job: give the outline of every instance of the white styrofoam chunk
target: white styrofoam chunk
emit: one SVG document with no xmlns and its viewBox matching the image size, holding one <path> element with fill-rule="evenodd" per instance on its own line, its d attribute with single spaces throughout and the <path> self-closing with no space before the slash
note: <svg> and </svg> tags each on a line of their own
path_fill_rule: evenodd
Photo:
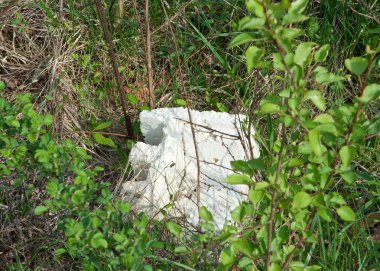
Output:
<svg viewBox="0 0 380 271">
<path fill-rule="evenodd" d="M 130 163 L 137 177 L 135 181 L 125 182 L 124 189 L 127 199 L 135 202 L 136 208 L 151 215 L 155 214 L 162 208 L 171 203 L 173 207 L 167 210 L 171 216 L 184 217 L 189 223 L 196 225 L 199 219 L 196 201 L 197 174 L 198 170 L 195 148 L 187 109 L 183 108 L 162 108 L 149 111 L 144 111 L 140 113 L 141 129 L 145 139 L 145 143 L 139 142 L 135 144 L 130 154 Z M 247 160 L 249 155 L 247 140 L 243 139 L 242 123 L 245 119 L 245 115 L 233 115 L 226 113 L 219 113 L 212 111 L 200 112 L 191 110 L 192 121 L 194 125 L 195 135 L 200 164 L 200 198 L 201 206 L 206 206 L 213 215 L 216 224 L 220 229 L 226 220 L 230 220 L 230 211 L 246 198 L 248 187 L 244 185 L 231 186 L 225 183 L 224 179 L 232 172 L 230 162 L 234 160 Z M 260 156 L 258 144 L 252 139 L 254 159 Z M 252 129 L 251 135 L 255 134 Z"/>
</svg>

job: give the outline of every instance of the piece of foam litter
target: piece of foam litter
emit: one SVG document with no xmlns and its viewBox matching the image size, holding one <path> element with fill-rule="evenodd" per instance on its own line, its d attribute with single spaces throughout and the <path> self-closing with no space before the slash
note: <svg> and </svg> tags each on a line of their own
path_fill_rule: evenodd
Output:
<svg viewBox="0 0 380 271">
<path fill-rule="evenodd" d="M 150 216 L 160 213 L 160 209 L 164 208 L 170 216 L 184 218 L 194 226 L 199 223 L 197 200 L 197 177 L 198 173 L 197 160 L 187 109 L 183 108 L 161 108 L 150 111 L 142 111 L 140 115 L 141 131 L 145 139 L 145 143 L 139 142 L 134 145 L 130 153 L 129 159 L 136 178 L 123 184 L 123 190 L 126 200 L 131 201 L 137 210 L 146 212 Z M 247 160 L 250 154 L 248 141 L 244 135 L 242 126 L 246 118 L 244 115 L 235 115 L 211 111 L 199 112 L 191 109 L 192 122 L 194 129 L 200 165 L 200 206 L 205 206 L 213 215 L 214 221 L 219 230 L 227 220 L 231 220 L 230 212 L 242 201 L 246 199 L 249 187 L 245 185 L 229 185 L 224 182 L 225 178 L 232 173 L 230 162 L 236 160 Z M 251 139 L 253 158 L 258 158 L 260 154 L 257 142 Z M 253 128 L 250 135 L 254 134 Z"/>
</svg>

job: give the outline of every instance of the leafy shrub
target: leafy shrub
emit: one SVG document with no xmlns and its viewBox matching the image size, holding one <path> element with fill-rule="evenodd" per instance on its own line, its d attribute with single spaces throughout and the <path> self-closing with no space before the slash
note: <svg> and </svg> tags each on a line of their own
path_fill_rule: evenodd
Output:
<svg viewBox="0 0 380 271">
<path fill-rule="evenodd" d="M 0 98 L 0 160 L 0 177 L 8 180 L 12 186 L 33 188 L 31 179 L 35 178 L 42 183 L 46 183 L 46 193 L 49 198 L 34 208 L 34 215 L 59 215 L 58 229 L 63 231 L 66 237 L 65 246 L 56 250 L 56 256 L 68 253 L 72 258 L 80 260 L 84 270 L 118 270 L 126 268 L 133 270 L 151 270 L 150 265 L 143 260 L 143 256 L 150 256 L 152 248 L 162 247 L 162 243 L 157 241 L 147 232 L 148 218 L 143 214 L 133 218 L 130 214 L 130 205 L 123 201 L 114 199 L 109 189 L 109 184 L 94 181 L 94 177 L 102 168 L 89 169 L 84 161 L 90 158 L 86 151 L 67 140 L 59 144 L 52 139 L 47 129 L 53 120 L 52 116 L 36 114 L 30 99 L 31 94 L 17 94 L 17 100 L 13 103 L 7 102 L 4 98 Z"/>
</svg>

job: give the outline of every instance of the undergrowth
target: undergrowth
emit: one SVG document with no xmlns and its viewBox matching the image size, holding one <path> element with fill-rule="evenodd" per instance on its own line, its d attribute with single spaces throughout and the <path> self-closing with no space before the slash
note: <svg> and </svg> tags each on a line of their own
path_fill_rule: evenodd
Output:
<svg viewBox="0 0 380 271">
<path fill-rule="evenodd" d="M 200 208 L 201 230 L 197 231 L 184 227 L 179 221 L 151 220 L 144 214 L 135 213 L 120 197 L 120 185 L 131 178 L 128 162 L 128 151 L 135 140 L 142 140 L 138 134 L 138 113 L 149 108 L 147 75 L 144 45 L 144 27 L 136 18 L 144 18 L 144 4 L 137 1 L 137 15 L 131 1 L 103 1 L 127 98 L 137 138 L 127 137 L 103 31 L 93 1 L 67 0 L 62 7 L 55 1 L 8 1 L 0 4 L 0 133 L 0 269 L 9 270 L 358 270 L 379 270 L 379 136 L 379 53 L 380 5 L 378 1 L 349 1 L 335 0 L 305 1 L 246 1 L 246 7 L 238 0 L 212 1 L 150 1 L 150 26 L 152 33 L 152 63 L 157 107 L 190 105 L 193 109 L 245 113 L 251 117 L 262 152 L 261 160 L 237 161 L 232 165 L 237 173 L 225 181 L 232 183 L 245 183 L 251 186 L 248 200 L 232 211 L 233 222 L 218 232 L 214 227 L 211 214 L 204 208 Z M 188 98 L 182 91 L 178 65 L 182 67 Z M 169 23 L 178 45 L 178 52 L 174 48 Z M 253 182 L 252 173 L 261 177 Z"/>
</svg>

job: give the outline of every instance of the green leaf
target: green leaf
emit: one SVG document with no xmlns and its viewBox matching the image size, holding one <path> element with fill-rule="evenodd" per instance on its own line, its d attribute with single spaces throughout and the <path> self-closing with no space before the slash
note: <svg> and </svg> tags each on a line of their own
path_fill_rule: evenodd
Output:
<svg viewBox="0 0 380 271">
<path fill-rule="evenodd" d="M 49 196 L 53 197 L 58 193 L 59 189 L 59 181 L 56 179 L 54 179 L 50 181 L 46 184 L 46 190 Z"/>
<path fill-rule="evenodd" d="M 351 222 L 356 220 L 356 216 L 353 210 L 348 206 L 343 206 L 336 210 L 340 218 L 345 221 Z"/>
<path fill-rule="evenodd" d="M 41 206 L 37 206 L 34 210 L 34 214 L 37 216 L 39 216 L 43 214 L 47 211 L 48 211 L 48 208 L 45 206 L 39 205 Z"/>
<path fill-rule="evenodd" d="M 243 219 L 246 213 L 246 207 L 242 204 L 239 205 L 231 211 L 231 215 L 232 219 L 236 222 L 241 222 Z"/>
<path fill-rule="evenodd" d="M 270 266 L 268 271 L 280 271 L 282 270 L 280 265 L 276 263 L 272 263 Z"/>
<path fill-rule="evenodd" d="M 271 103 L 263 103 L 265 104 L 261 105 L 259 112 L 262 114 L 276 113 L 281 111 L 281 109 L 280 105 Z"/>
<path fill-rule="evenodd" d="M 266 168 L 264 162 L 262 158 L 256 158 L 258 159 L 254 159 L 247 161 L 248 165 L 252 168 L 256 170 L 265 170 Z"/>
<path fill-rule="evenodd" d="M 319 109 L 322 111 L 325 111 L 326 107 L 326 103 L 324 97 L 323 97 L 321 92 L 316 90 L 312 90 L 305 93 L 304 98 L 304 100 L 311 100 L 314 105 Z"/>
<path fill-rule="evenodd" d="M 293 40 L 293 39 L 298 37 L 302 35 L 305 32 L 301 29 L 295 28 L 285 28 L 282 32 L 282 37 L 285 39 L 289 40 Z"/>
<path fill-rule="evenodd" d="M 231 174 L 233 175 L 228 176 L 225 180 L 226 183 L 234 185 L 242 184 L 249 185 L 253 185 L 254 183 L 252 179 L 249 176 L 245 175 L 235 174 Z"/>
<path fill-rule="evenodd" d="M 357 174 L 356 173 L 352 171 L 350 171 L 346 172 L 340 173 L 341 176 L 344 181 L 348 184 L 352 184 L 356 181 L 357 177 Z"/>
<path fill-rule="evenodd" d="M 330 211 L 323 207 L 318 207 L 317 212 L 320 217 L 326 221 L 329 222 L 332 220 L 332 215 Z"/>
<path fill-rule="evenodd" d="M 265 23 L 265 19 L 263 18 L 256 18 L 249 16 L 247 16 L 245 17 L 239 21 L 239 30 L 252 30 L 259 29 L 263 28 L 263 27 Z"/>
<path fill-rule="evenodd" d="M 287 13 L 283 18 L 283 23 L 286 24 L 291 24 L 301 22 L 306 20 L 310 18 L 309 17 L 301 14 L 293 13 Z"/>
<path fill-rule="evenodd" d="M 4 81 L 0 80 L 0 91 L 4 90 L 6 87 L 6 85 Z"/>
<path fill-rule="evenodd" d="M 229 43 L 228 48 L 230 48 L 243 44 L 250 42 L 255 40 L 255 38 L 253 34 L 249 33 L 242 33 L 240 34 L 234 38 L 233 38 L 231 42 Z"/>
<path fill-rule="evenodd" d="M 253 174 L 253 168 L 251 167 L 250 166 L 247 161 L 239 160 L 235 160 L 230 162 L 232 170 L 246 174 L 250 176 Z"/>
<path fill-rule="evenodd" d="M 48 151 L 41 149 L 40 149 L 36 151 L 34 157 L 39 161 L 37 162 L 44 163 L 48 163 L 50 160 L 50 153 Z"/>
<path fill-rule="evenodd" d="M 261 190 L 255 190 L 251 189 L 248 194 L 248 197 L 251 202 L 256 205 L 261 201 L 264 195 L 264 192 Z"/>
<path fill-rule="evenodd" d="M 312 49 L 312 46 L 316 43 L 310 42 L 303 42 L 305 43 L 300 43 L 297 47 L 294 57 L 294 63 L 295 63 L 302 67 L 305 62 L 310 54 Z"/>
<path fill-rule="evenodd" d="M 254 190 L 262 190 L 271 185 L 267 182 L 261 181 L 263 182 L 256 182 L 254 186 Z"/>
<path fill-rule="evenodd" d="M 248 73 L 250 73 L 254 70 L 253 69 L 257 67 L 261 59 L 264 54 L 264 50 L 261 49 L 255 46 L 252 46 L 248 48 L 246 52 L 246 62 Z"/>
<path fill-rule="evenodd" d="M 168 221 L 166 224 L 166 226 L 171 233 L 176 236 L 179 236 L 181 234 L 182 230 L 181 226 L 171 221 Z"/>
<path fill-rule="evenodd" d="M 236 252 L 235 251 L 232 246 L 228 246 L 224 248 L 220 255 L 221 261 L 224 266 L 231 266 L 235 261 Z"/>
<path fill-rule="evenodd" d="M 216 105 L 219 111 L 222 112 L 226 112 L 230 111 L 228 109 L 228 107 L 227 107 L 223 104 L 218 102 L 217 104 L 216 102 Z"/>
<path fill-rule="evenodd" d="M 294 261 L 290 263 L 289 266 L 290 267 L 292 271 L 304 271 L 304 267 L 305 267 L 304 263 L 299 261 Z"/>
<path fill-rule="evenodd" d="M 82 201 L 83 200 L 85 195 L 83 190 L 76 190 L 73 194 L 71 198 L 72 202 L 76 204 Z"/>
<path fill-rule="evenodd" d="M 309 0 L 297 0 L 293 2 L 292 2 L 290 7 L 288 11 L 290 13 L 302 13 L 304 11 L 308 4 Z"/>
<path fill-rule="evenodd" d="M 112 121 L 106 121 L 108 122 L 104 122 L 97 125 L 94 129 L 94 131 L 102 130 L 103 129 L 107 128 L 112 125 Z"/>
<path fill-rule="evenodd" d="M 203 207 L 200 207 L 199 211 L 199 215 L 203 220 L 208 221 L 212 221 L 213 219 L 213 217 L 211 213 L 206 207 L 202 206 Z"/>
<path fill-rule="evenodd" d="M 317 156 L 319 157 L 323 155 L 324 151 L 323 145 L 321 143 L 320 137 L 320 133 L 318 130 L 314 129 L 309 132 L 309 140 L 311 148 L 316 155 Z"/>
<path fill-rule="evenodd" d="M 342 164 L 347 167 L 350 166 L 351 162 L 354 158 L 356 153 L 356 148 L 352 146 L 344 146 L 340 149 L 339 153 Z"/>
<path fill-rule="evenodd" d="M 100 248 L 104 248 L 107 249 L 108 247 L 108 242 L 104 239 L 104 235 L 102 233 L 98 232 L 91 238 L 90 243 L 92 247 L 96 249 Z"/>
<path fill-rule="evenodd" d="M 176 248 L 175 246 L 174 253 L 179 254 L 185 254 L 191 251 L 185 246 L 177 246 Z"/>
<path fill-rule="evenodd" d="M 94 140 L 99 144 L 104 145 L 111 147 L 115 147 L 115 145 L 114 141 L 110 138 L 108 138 L 104 136 L 103 135 L 98 133 L 94 133 L 93 136 Z"/>
<path fill-rule="evenodd" d="M 304 208 L 308 207 L 312 200 L 312 198 L 308 193 L 304 192 L 298 192 L 294 197 L 292 206 L 294 210 L 304 209 Z"/>
<path fill-rule="evenodd" d="M 254 248 L 254 246 L 252 242 L 248 240 L 244 239 L 238 239 L 231 242 L 234 248 L 239 251 L 243 253 L 247 256 L 252 256 L 252 252 Z"/>
<path fill-rule="evenodd" d="M 366 104 L 376 99 L 380 96 L 380 84 L 370 84 L 365 88 L 362 96 L 358 98 L 361 103 Z"/>
<path fill-rule="evenodd" d="M 258 17 L 261 18 L 265 18 L 264 9 L 262 5 L 259 1 L 255 0 L 246 0 L 246 2 L 245 3 L 248 11 L 254 14 Z"/>
<path fill-rule="evenodd" d="M 185 100 L 183 99 L 176 99 L 174 102 L 175 104 L 179 106 L 186 107 L 187 104 Z"/>
<path fill-rule="evenodd" d="M 138 103 L 138 99 L 135 94 L 131 93 L 128 93 L 127 96 L 128 101 L 133 105 L 139 104 Z"/>
<path fill-rule="evenodd" d="M 348 70 L 353 73 L 357 75 L 359 75 L 363 74 L 366 70 L 368 66 L 368 61 L 366 58 L 362 57 L 352 57 L 354 58 L 346 59 L 345 61 L 345 65 Z"/>
<path fill-rule="evenodd" d="M 328 43 L 317 50 L 315 54 L 314 59 L 316 63 L 323 62 L 325 61 L 328 55 L 329 51 L 331 47 Z"/>
<path fill-rule="evenodd" d="M 322 123 L 320 124 L 334 123 L 334 120 L 331 115 L 327 113 L 324 113 L 319 115 L 314 118 L 313 122 Z"/>
</svg>

